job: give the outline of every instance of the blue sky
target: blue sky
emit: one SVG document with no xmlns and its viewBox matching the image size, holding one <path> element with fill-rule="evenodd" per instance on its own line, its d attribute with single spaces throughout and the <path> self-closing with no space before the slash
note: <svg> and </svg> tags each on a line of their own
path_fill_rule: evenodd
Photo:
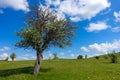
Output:
<svg viewBox="0 0 120 80">
<path fill-rule="evenodd" d="M 58 16 L 58 18 L 63 18 L 67 19 L 69 18 L 73 23 L 79 27 L 76 32 L 76 34 L 73 39 L 73 43 L 72 46 L 61 49 L 54 47 L 52 47 L 44 52 L 44 54 L 43 52 L 44 58 L 48 58 L 53 56 L 51 55 L 55 52 L 57 52 L 59 57 L 66 58 L 76 58 L 79 54 L 83 55 L 83 56 L 87 54 L 89 57 L 97 55 L 105 54 L 114 50 L 119 51 L 120 51 L 120 4 L 119 6 L 120 0 L 42 0 L 41 5 L 41 6 L 46 7 L 50 7 Z M 16 60 L 20 60 L 22 59 L 26 60 L 31 59 L 35 59 L 36 53 L 34 50 L 26 50 L 18 48 L 17 48 L 13 45 L 19 40 L 19 36 L 18 38 L 15 33 L 20 30 L 21 27 L 24 27 L 25 17 L 25 15 L 30 11 L 29 7 L 31 3 L 32 4 L 34 0 L 30 0 L 32 1 L 30 2 L 27 0 L 0 0 L 0 59 L 4 59 L 5 57 L 10 55 L 13 52 L 15 52 L 17 56 Z"/>
</svg>

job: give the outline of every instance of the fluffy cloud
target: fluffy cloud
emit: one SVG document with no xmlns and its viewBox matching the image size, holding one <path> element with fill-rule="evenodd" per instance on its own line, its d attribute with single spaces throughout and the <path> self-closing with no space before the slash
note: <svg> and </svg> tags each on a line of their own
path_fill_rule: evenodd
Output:
<svg viewBox="0 0 120 80">
<path fill-rule="evenodd" d="M 8 54 L 6 53 L 4 53 L 0 55 L 0 60 L 5 60 L 8 56 Z"/>
<path fill-rule="evenodd" d="M 72 58 L 76 56 L 74 54 L 70 54 L 70 55 Z"/>
<path fill-rule="evenodd" d="M 81 50 L 85 52 L 89 52 L 89 50 L 85 47 L 84 46 L 80 48 Z"/>
<path fill-rule="evenodd" d="M 118 12 L 114 12 L 115 21 L 118 22 L 120 22 L 120 11 Z"/>
<path fill-rule="evenodd" d="M 114 27 L 110 29 L 113 31 L 111 32 L 120 32 L 120 27 Z"/>
<path fill-rule="evenodd" d="M 0 51 L 6 51 L 10 50 L 10 48 L 6 46 L 2 48 L 0 48 Z"/>
<path fill-rule="evenodd" d="M 16 60 L 32 60 L 36 59 L 36 56 L 32 54 L 28 53 L 30 54 L 26 54 L 19 56 L 17 56 Z"/>
<path fill-rule="evenodd" d="M 30 11 L 29 10 L 29 6 L 27 0 L 0 0 L 0 7 L 1 9 L 5 8 L 9 8 L 7 7 L 12 8 L 15 10 L 22 10 L 26 12 Z"/>
<path fill-rule="evenodd" d="M 104 30 L 105 30 L 111 27 L 104 22 L 98 22 L 96 23 L 91 23 L 88 25 L 90 26 L 85 29 L 89 32 L 99 31 Z"/>
<path fill-rule="evenodd" d="M 79 16 L 74 16 L 76 17 L 70 17 L 70 21 L 71 20 L 75 22 L 80 21 L 81 20 Z"/>
<path fill-rule="evenodd" d="M 106 53 L 113 50 L 118 49 L 120 49 L 120 45 L 118 44 L 120 44 L 120 40 L 116 40 L 111 43 L 106 42 L 104 43 L 99 43 L 101 44 L 96 43 L 92 44 L 87 47 L 84 48 L 87 48 L 91 53 L 93 51 L 97 53 Z"/>
<path fill-rule="evenodd" d="M 47 5 L 54 5 L 55 6 L 60 5 L 60 0 L 45 0 L 47 3 Z"/>
<path fill-rule="evenodd" d="M 63 1 L 59 0 L 46 0 L 46 4 L 49 6 L 51 5 L 55 7 L 53 9 L 58 12 L 59 11 L 60 11 L 65 15 L 67 14 L 70 18 L 72 20 L 76 22 L 77 21 L 85 20 L 86 19 L 90 19 L 95 16 L 99 13 L 101 12 L 99 11 L 101 11 L 109 7 L 110 7 L 111 3 L 109 2 L 107 1 L 109 0 L 61 0 Z"/>
</svg>

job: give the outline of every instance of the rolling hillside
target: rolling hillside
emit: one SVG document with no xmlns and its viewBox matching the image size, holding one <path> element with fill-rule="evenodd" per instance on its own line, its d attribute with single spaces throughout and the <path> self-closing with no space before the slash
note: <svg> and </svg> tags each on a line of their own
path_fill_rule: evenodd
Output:
<svg viewBox="0 0 120 80">
<path fill-rule="evenodd" d="M 9 62 L 3 62 L 5 61 L 0 62 L 0 80 L 120 80 L 120 62 L 113 64 L 109 63 L 109 59 L 107 60 L 102 58 L 98 60 L 94 58 L 90 59 L 76 60 L 73 59 L 67 60 L 46 60 L 42 61 L 42 65 L 41 67 L 40 74 L 36 77 L 32 75 L 33 68 L 34 62 L 35 61 L 16 61 L 12 62 L 8 61 Z"/>
</svg>

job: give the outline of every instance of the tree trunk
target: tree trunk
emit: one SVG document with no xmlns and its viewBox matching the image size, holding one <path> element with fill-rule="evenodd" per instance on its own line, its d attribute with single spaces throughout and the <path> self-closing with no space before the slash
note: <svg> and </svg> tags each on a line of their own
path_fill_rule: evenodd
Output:
<svg viewBox="0 0 120 80">
<path fill-rule="evenodd" d="M 34 73 L 33 73 L 36 77 L 38 74 L 40 69 L 41 59 L 41 54 L 42 56 L 41 52 L 38 52 L 37 50 L 37 57 L 34 68 Z"/>
</svg>

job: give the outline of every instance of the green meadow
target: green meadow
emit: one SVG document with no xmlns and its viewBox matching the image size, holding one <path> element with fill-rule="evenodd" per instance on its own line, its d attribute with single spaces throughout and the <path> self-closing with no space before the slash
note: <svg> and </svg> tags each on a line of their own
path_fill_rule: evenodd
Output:
<svg viewBox="0 0 120 80">
<path fill-rule="evenodd" d="M 33 76 L 32 73 L 33 69 L 34 61 L 13 61 L 15 62 L 7 61 L 9 62 L 1 61 L 0 64 L 0 80 L 120 80 L 120 62 L 113 64 L 111 62 L 110 64 L 108 59 L 100 59 L 98 60 L 93 58 L 91 59 L 87 59 L 77 60 L 73 59 L 49 60 L 43 60 L 41 65 L 41 69 L 39 75 L 37 76 Z"/>
</svg>

